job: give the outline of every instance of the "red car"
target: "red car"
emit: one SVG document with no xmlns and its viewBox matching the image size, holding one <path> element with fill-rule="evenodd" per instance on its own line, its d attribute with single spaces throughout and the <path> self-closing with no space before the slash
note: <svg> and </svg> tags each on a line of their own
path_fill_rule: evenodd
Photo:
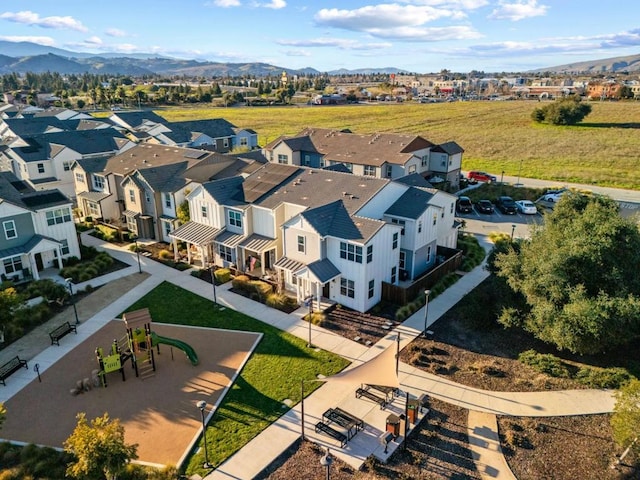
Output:
<svg viewBox="0 0 640 480">
<path fill-rule="evenodd" d="M 478 181 L 490 183 L 496 181 L 496 176 L 480 171 L 471 171 L 467 173 L 467 178 L 472 182 L 476 182 Z"/>
</svg>

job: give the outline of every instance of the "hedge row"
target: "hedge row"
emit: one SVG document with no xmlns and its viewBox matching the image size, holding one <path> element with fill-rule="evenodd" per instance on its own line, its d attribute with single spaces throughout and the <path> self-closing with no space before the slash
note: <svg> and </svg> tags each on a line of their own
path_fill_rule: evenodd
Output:
<svg viewBox="0 0 640 480">
<path fill-rule="evenodd" d="M 94 259 L 88 262 L 85 262 L 70 266 L 64 267 L 59 274 L 64 278 L 71 278 L 74 283 L 78 283 L 90 280 L 100 275 L 111 267 L 114 262 L 113 258 L 106 252 L 101 252 L 96 255 Z"/>
</svg>

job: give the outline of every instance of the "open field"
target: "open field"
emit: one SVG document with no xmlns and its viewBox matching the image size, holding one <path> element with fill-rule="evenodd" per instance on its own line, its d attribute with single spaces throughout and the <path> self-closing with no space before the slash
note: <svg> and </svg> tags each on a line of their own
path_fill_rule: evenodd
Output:
<svg viewBox="0 0 640 480">
<path fill-rule="evenodd" d="M 435 144 L 453 140 L 464 148 L 463 169 L 486 170 L 495 174 L 517 175 L 522 161 L 521 176 L 526 177 L 635 189 L 640 189 L 640 178 L 637 174 L 640 157 L 640 102 L 592 102 L 593 110 L 582 125 L 571 127 L 560 127 L 536 124 L 530 118 L 531 112 L 542 104 L 532 101 L 461 102 L 426 104 L 381 104 L 313 107 L 190 108 L 186 107 L 159 109 L 158 113 L 170 121 L 215 118 L 224 118 L 239 127 L 253 128 L 259 135 L 259 143 L 263 145 L 283 134 L 290 135 L 297 133 L 307 126 L 342 129 L 347 128 L 357 133 L 390 132 L 422 135 Z"/>
</svg>

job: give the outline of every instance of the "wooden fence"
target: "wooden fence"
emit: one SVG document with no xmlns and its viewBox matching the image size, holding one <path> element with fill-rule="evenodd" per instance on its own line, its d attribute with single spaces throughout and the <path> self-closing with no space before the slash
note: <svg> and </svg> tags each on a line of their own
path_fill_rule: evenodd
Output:
<svg viewBox="0 0 640 480">
<path fill-rule="evenodd" d="M 382 300 L 401 306 L 411 302 L 426 290 L 431 288 L 443 277 L 452 272 L 458 270 L 463 260 L 463 255 L 462 251 L 445 247 L 437 246 L 437 256 L 443 256 L 447 259 L 434 268 L 415 280 L 410 286 L 405 287 L 382 282 Z"/>
</svg>

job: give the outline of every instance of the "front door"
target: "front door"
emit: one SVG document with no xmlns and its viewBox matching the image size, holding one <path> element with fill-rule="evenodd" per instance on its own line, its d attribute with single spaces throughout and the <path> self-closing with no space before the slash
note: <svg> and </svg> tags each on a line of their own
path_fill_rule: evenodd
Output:
<svg viewBox="0 0 640 480">
<path fill-rule="evenodd" d="M 44 268 L 42 257 L 41 253 L 39 252 L 34 255 L 37 269 L 38 271 L 42 271 Z"/>
</svg>

